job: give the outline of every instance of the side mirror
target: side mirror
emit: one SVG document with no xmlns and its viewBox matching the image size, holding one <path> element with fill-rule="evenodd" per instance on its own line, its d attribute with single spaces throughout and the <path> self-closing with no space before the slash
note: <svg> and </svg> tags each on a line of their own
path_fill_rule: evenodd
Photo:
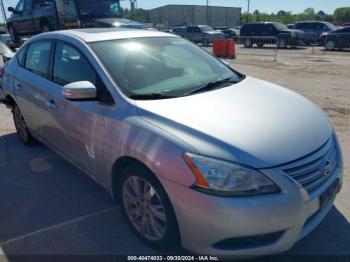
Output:
<svg viewBox="0 0 350 262">
<path fill-rule="evenodd" d="M 97 92 L 96 88 L 91 82 L 87 81 L 77 81 L 79 82 L 74 82 L 63 86 L 63 90 L 62 92 L 64 97 L 69 100 L 76 101 L 89 100 L 93 100 L 97 98 Z"/>
<path fill-rule="evenodd" d="M 16 10 L 12 7 L 8 7 L 8 11 L 14 13 L 15 11 Z"/>
</svg>

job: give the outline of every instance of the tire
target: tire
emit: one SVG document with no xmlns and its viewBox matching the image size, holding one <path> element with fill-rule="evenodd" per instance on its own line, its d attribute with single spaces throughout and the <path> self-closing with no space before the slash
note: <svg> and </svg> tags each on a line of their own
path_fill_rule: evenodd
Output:
<svg viewBox="0 0 350 262">
<path fill-rule="evenodd" d="M 10 36 L 11 39 L 13 43 L 14 41 L 14 43 L 18 41 L 18 38 L 17 33 L 12 25 L 11 24 L 8 28 L 8 29 Z"/>
<path fill-rule="evenodd" d="M 12 112 L 13 114 L 13 118 L 17 134 L 22 143 L 26 145 L 30 145 L 34 144 L 35 140 L 32 136 L 24 119 L 21 111 L 17 105 L 14 105 L 13 108 Z"/>
<path fill-rule="evenodd" d="M 328 51 L 334 51 L 336 46 L 336 45 L 335 41 L 329 40 L 331 41 L 327 41 L 325 45 L 325 49 Z"/>
<path fill-rule="evenodd" d="M 203 41 L 202 45 L 206 47 L 210 46 L 210 40 L 207 38 L 206 37 Z"/>
<path fill-rule="evenodd" d="M 129 225 L 139 238 L 147 244 L 158 249 L 179 247 L 180 241 L 178 226 L 175 214 L 171 203 L 164 189 L 156 177 L 147 168 L 140 164 L 136 163 L 128 166 L 119 174 L 117 195 L 124 215 Z"/>
<path fill-rule="evenodd" d="M 280 38 L 282 39 L 279 39 L 277 44 L 278 46 L 278 48 L 284 48 L 282 49 L 287 48 L 287 40 L 284 38 Z"/>
<path fill-rule="evenodd" d="M 259 43 L 256 45 L 260 48 L 263 48 L 264 44 L 265 43 Z"/>
<path fill-rule="evenodd" d="M 247 48 L 251 48 L 253 45 L 253 43 L 251 39 L 245 39 L 244 42 L 244 47 Z"/>
<path fill-rule="evenodd" d="M 42 33 L 49 32 L 51 31 L 51 27 L 50 26 L 47 22 L 43 22 L 41 25 L 41 31 Z"/>
</svg>

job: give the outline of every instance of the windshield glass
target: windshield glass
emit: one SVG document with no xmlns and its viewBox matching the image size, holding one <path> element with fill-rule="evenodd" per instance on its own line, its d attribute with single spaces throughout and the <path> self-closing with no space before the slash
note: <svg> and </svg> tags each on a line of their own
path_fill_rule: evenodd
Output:
<svg viewBox="0 0 350 262">
<path fill-rule="evenodd" d="M 329 22 L 325 22 L 325 23 L 329 28 L 329 29 L 333 30 L 337 28 L 335 25 Z"/>
<path fill-rule="evenodd" d="M 279 29 L 279 31 L 282 30 L 288 30 L 288 27 L 285 25 L 281 23 L 274 23 L 274 24 L 278 31 Z"/>
<path fill-rule="evenodd" d="M 212 27 L 208 26 L 199 26 L 202 31 L 203 32 L 207 32 L 214 31 L 214 29 Z"/>
<path fill-rule="evenodd" d="M 129 96 L 142 95 L 163 94 L 174 96 L 182 96 L 207 84 L 228 79 L 233 82 L 237 82 L 241 80 L 242 76 L 230 69 L 220 61 L 195 45 L 181 38 L 173 37 L 154 37 L 152 38 L 143 38 L 116 40 L 92 43 L 90 45 L 105 66 L 120 88 Z"/>
<path fill-rule="evenodd" d="M 120 5 L 120 1 L 118 0 L 76 0 L 77 6 L 78 6 L 79 14 L 84 17 L 100 17 L 104 18 L 111 17 L 122 17 L 122 9 Z"/>
</svg>

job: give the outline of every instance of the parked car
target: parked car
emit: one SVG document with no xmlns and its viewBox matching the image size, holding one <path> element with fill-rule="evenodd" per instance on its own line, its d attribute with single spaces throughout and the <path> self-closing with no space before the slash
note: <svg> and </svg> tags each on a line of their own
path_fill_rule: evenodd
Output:
<svg viewBox="0 0 350 262">
<path fill-rule="evenodd" d="M 290 29 L 295 29 L 295 25 L 293 24 L 287 24 L 286 26 Z"/>
<path fill-rule="evenodd" d="M 44 143 L 85 172 L 109 191 L 114 198 L 118 199 L 126 219 L 136 234 L 147 243 L 156 247 L 172 246 L 179 242 L 187 249 L 195 253 L 218 255 L 261 255 L 285 251 L 315 228 L 329 212 L 341 187 L 343 166 L 341 150 L 333 127 L 323 111 L 305 98 L 285 88 L 241 74 L 196 45 L 177 36 L 160 32 L 134 30 L 80 29 L 39 34 L 26 42 L 6 67 L 3 79 L 3 89 L 7 104 L 12 110 L 19 139 L 26 145 L 36 139 Z"/>
<path fill-rule="evenodd" d="M 291 46 L 295 46 L 303 42 L 304 38 L 304 33 L 299 30 L 293 30 L 288 28 L 283 24 L 275 22 L 256 22 L 254 23 L 248 23 L 242 26 L 240 31 L 240 35 L 245 47 L 250 48 L 255 44 L 259 47 L 262 47 L 266 44 L 277 44 L 281 48 L 285 48 L 289 45 Z"/>
<path fill-rule="evenodd" d="M 15 43 L 21 37 L 34 35 L 42 32 L 46 32 L 61 29 L 93 27 L 122 27 L 143 29 L 143 25 L 137 22 L 121 18 L 123 14 L 119 0 L 32 0 L 20 0 L 15 8 L 9 6 L 8 11 L 13 13 L 7 21 L 7 25 L 11 38 Z"/>
<path fill-rule="evenodd" d="M 185 32 L 186 28 L 185 26 L 180 26 L 182 27 L 175 27 L 171 30 L 171 34 L 172 33 L 176 35 L 181 35 L 184 30 Z"/>
<path fill-rule="evenodd" d="M 346 27 L 344 27 L 325 33 L 322 34 L 320 38 L 322 44 L 324 44 L 326 50 L 331 51 L 338 49 L 350 48 L 350 26 Z"/>
<path fill-rule="evenodd" d="M 336 28 L 333 24 L 329 22 L 315 21 L 308 21 L 304 22 L 299 22 L 295 23 L 295 29 L 300 30 L 302 30 L 305 34 L 305 36 L 304 43 L 308 45 L 311 44 L 320 44 L 320 37 L 322 33 L 331 31 L 336 29 Z"/>
<path fill-rule="evenodd" d="M 239 30 L 233 29 L 232 29 L 228 28 L 230 29 L 219 30 L 217 30 L 225 35 L 225 38 L 230 39 L 232 39 L 238 36 L 239 36 Z"/>
<path fill-rule="evenodd" d="M 222 33 L 215 30 L 211 27 L 206 25 L 195 25 L 193 26 L 189 26 L 184 30 L 179 32 L 178 35 L 179 35 L 195 43 L 202 43 L 202 44 L 207 46 L 211 44 L 212 43 L 214 39 L 224 39 L 225 35 Z"/>
</svg>

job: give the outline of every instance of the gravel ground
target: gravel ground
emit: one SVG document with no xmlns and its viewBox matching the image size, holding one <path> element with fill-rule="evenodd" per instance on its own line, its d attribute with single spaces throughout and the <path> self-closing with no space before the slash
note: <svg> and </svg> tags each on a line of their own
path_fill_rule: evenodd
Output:
<svg viewBox="0 0 350 262">
<path fill-rule="evenodd" d="M 53 254 L 76 255 L 107 254 L 157 254 L 158 252 L 142 244 L 132 233 L 127 226 L 120 210 L 103 190 L 82 173 L 44 146 L 40 145 L 29 148 L 22 145 L 15 135 L 10 111 L 0 104 L 0 255 L 0 261 L 5 261 L 6 256 L 13 255 Z M 314 55 L 310 49 L 304 50 L 286 50 L 279 53 L 277 63 L 272 63 L 272 57 L 244 55 L 230 61 L 233 67 L 243 73 L 282 85 L 304 95 L 324 109 L 329 115 L 339 136 L 344 156 L 345 168 L 344 187 L 337 199 L 335 206 L 327 217 L 315 231 L 297 244 L 293 249 L 283 255 L 284 261 L 289 261 L 296 255 L 350 255 L 350 203 L 349 199 L 350 187 L 350 69 L 350 52 L 324 53 L 318 49 Z"/>
</svg>

